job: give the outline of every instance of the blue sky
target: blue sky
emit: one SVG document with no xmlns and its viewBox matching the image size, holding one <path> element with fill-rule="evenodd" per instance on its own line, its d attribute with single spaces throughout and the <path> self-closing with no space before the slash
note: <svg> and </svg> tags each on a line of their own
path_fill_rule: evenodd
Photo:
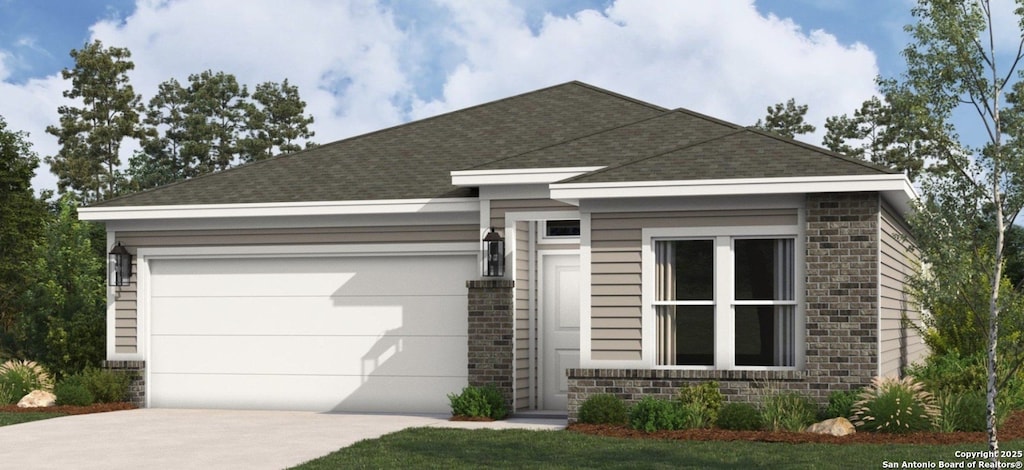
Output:
<svg viewBox="0 0 1024 470">
<path fill-rule="evenodd" d="M 209 69 L 232 73 L 249 86 L 288 78 L 301 92 L 315 120 L 316 141 L 325 142 L 575 79 L 668 107 L 683 107 L 747 125 L 763 115 L 765 107 L 792 97 L 810 106 L 809 119 L 820 131 L 804 140 L 820 144 L 825 116 L 851 112 L 875 92 L 875 75 L 894 76 L 903 69 L 899 52 L 908 40 L 901 27 L 910 21 L 910 0 L 726 0 L 722 1 L 600 0 L 435 0 L 289 0 L 204 1 L 196 0 L 0 0 L 0 112 L 11 128 L 27 131 L 40 157 L 56 153 L 56 140 L 44 133 L 45 125 L 57 123 L 57 107 L 66 103 L 60 93 L 70 85 L 59 77 L 61 68 L 72 66 L 68 52 L 94 39 L 132 50 L 135 67 L 130 80 L 147 101 L 160 82 Z M 33 183 L 38 188 L 53 188 L 56 180 L 43 165 Z M 126 144 L 124 161 L 134 148 Z"/>
</svg>

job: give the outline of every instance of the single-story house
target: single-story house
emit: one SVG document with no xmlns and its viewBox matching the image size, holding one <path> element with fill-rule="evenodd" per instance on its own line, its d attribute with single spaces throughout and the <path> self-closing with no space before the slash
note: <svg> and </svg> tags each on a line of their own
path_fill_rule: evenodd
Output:
<svg viewBox="0 0 1024 470">
<path fill-rule="evenodd" d="M 645 395 L 671 396 L 680 385 L 717 379 L 729 400 L 755 400 L 766 388 L 796 390 L 824 402 L 829 392 L 863 386 L 874 376 L 897 375 L 926 351 L 909 322 L 918 318 L 903 286 L 915 262 L 904 219 L 916 194 L 904 174 L 806 144 L 683 109 L 668 109 L 579 82 L 569 82 L 80 208 L 81 219 L 106 223 L 108 250 L 129 252 L 133 270 L 108 288 L 107 367 L 139 371 L 133 397 L 143 406 L 402 412 L 447 412 L 448 395 L 470 384 L 495 384 L 517 411 L 554 410 L 573 415 L 585 396 L 606 391 L 634 401 Z"/>
</svg>

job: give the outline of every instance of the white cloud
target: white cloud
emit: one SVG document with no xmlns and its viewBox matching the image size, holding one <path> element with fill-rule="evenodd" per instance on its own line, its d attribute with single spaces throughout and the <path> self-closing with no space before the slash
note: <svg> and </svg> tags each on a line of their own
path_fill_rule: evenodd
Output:
<svg viewBox="0 0 1024 470">
<path fill-rule="evenodd" d="M 4 116 L 9 131 L 23 131 L 29 134 L 28 141 L 33 144 L 33 149 L 41 158 L 55 153 L 59 149 L 56 138 L 44 132 L 46 127 L 58 121 L 56 110 L 67 101 L 61 96 L 65 85 L 59 74 L 41 78 L 31 79 L 19 84 L 13 84 L 6 81 L 9 76 L 9 70 L 5 63 L 11 56 L 0 49 L 0 104 L 0 115 Z M 56 188 L 56 177 L 50 173 L 47 166 L 42 161 L 31 184 L 36 188 Z"/>
<path fill-rule="evenodd" d="M 750 1 L 676 3 L 672 2 L 619 0 L 603 12 L 585 10 L 570 17 L 546 17 L 540 32 L 533 36 L 507 2 L 448 2 L 453 17 L 449 32 L 466 52 L 466 61 L 448 75 L 442 98 L 416 104 L 415 115 L 424 116 L 564 81 L 576 79 L 668 107 L 683 107 L 744 124 L 751 124 L 764 114 L 767 106 L 791 98 L 809 105 L 808 119 L 820 129 L 806 140 L 819 143 L 825 116 L 851 112 L 876 91 L 874 79 L 878 72 L 874 53 L 862 44 L 842 45 L 831 35 L 822 31 L 805 32 L 789 20 L 761 16 Z M 514 19 L 496 23 L 495 18 Z"/>
<path fill-rule="evenodd" d="M 250 88 L 261 82 L 287 80 L 298 87 L 307 105 L 307 112 L 315 116 L 316 140 L 323 142 L 397 123 L 403 116 L 389 103 L 407 92 L 411 86 L 400 72 L 397 55 L 405 36 L 394 25 L 390 13 L 368 0 L 343 2 L 304 0 L 284 2 L 269 0 L 247 1 L 243 6 L 230 2 L 141 0 L 133 15 L 123 21 L 105 21 L 92 26 L 93 36 L 107 44 L 130 48 L 136 68 L 131 77 L 139 93 L 148 99 L 159 83 L 173 77 L 184 82 L 189 74 L 209 69 L 233 74 Z"/>
<path fill-rule="evenodd" d="M 863 45 L 840 45 L 833 36 L 821 31 L 806 32 L 789 20 L 760 16 L 750 0 L 722 2 L 676 2 L 619 0 L 603 11 L 583 10 L 569 16 L 547 16 L 532 33 L 523 8 L 509 1 L 467 2 L 444 0 L 440 7 L 415 5 L 430 16 L 408 22 L 408 32 L 398 27 L 393 13 L 372 0 L 329 1 L 319 0 L 216 2 L 197 0 L 139 0 L 133 15 L 99 22 L 91 27 L 91 39 L 101 39 L 105 45 L 130 48 L 136 67 L 131 76 L 135 89 L 148 101 L 159 83 L 173 77 L 184 82 L 189 74 L 208 69 L 233 73 L 245 85 L 286 79 L 298 86 L 315 121 L 316 141 L 325 142 L 575 79 L 668 107 L 684 107 L 743 124 L 753 123 L 769 105 L 792 97 L 810 106 L 809 119 L 819 126 L 819 134 L 806 140 L 819 143 L 825 116 L 850 112 L 875 91 L 876 56 Z M 5 81 L 5 59 L 0 50 L 0 110 L 12 128 L 28 130 L 40 156 L 56 153 L 56 141 L 43 130 L 56 122 L 62 91 L 69 85 L 56 74 L 15 84 Z M 34 186 L 55 187 L 55 177 L 41 167 Z"/>
</svg>

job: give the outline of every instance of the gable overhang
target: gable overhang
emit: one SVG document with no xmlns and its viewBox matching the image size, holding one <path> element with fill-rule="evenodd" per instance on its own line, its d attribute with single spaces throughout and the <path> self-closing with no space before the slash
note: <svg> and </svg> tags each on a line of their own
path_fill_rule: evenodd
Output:
<svg viewBox="0 0 1024 470">
<path fill-rule="evenodd" d="M 288 202 L 230 204 L 176 205 L 148 206 L 104 206 L 78 208 L 78 215 L 80 220 L 108 222 L 112 221 L 251 218 L 389 214 L 408 214 L 478 212 L 480 207 L 478 198 L 432 198 L 426 199 Z"/>
<path fill-rule="evenodd" d="M 459 170 L 450 172 L 453 185 L 463 187 L 476 187 L 496 185 L 548 184 L 572 178 L 605 168 L 601 166 L 584 167 L 532 168 L 519 169 Z"/>
<path fill-rule="evenodd" d="M 901 213 L 909 212 L 913 202 L 918 196 L 905 174 L 880 174 L 875 175 L 826 176 L 769 178 L 618 182 L 574 183 L 555 183 L 550 185 L 551 199 L 578 204 L 579 200 L 655 197 L 718 196 L 751 196 L 771 194 L 793 194 L 851 192 L 878 192 Z"/>
</svg>

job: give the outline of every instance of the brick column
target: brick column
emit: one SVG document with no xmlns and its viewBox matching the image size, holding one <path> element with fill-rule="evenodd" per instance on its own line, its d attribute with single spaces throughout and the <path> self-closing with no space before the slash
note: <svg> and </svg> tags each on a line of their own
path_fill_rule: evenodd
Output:
<svg viewBox="0 0 1024 470">
<path fill-rule="evenodd" d="M 879 193 L 831 193 L 808 195 L 806 229 L 807 242 L 806 325 L 806 370 L 811 394 L 821 402 L 826 401 L 829 391 L 854 389 L 868 384 L 878 372 L 879 346 L 878 327 Z"/>
<path fill-rule="evenodd" d="M 145 361 L 129 361 L 117 360 L 115 361 L 103 361 L 101 365 L 104 369 L 120 373 L 128 374 L 131 378 L 128 391 L 127 401 L 131 403 L 138 408 L 145 408 Z"/>
<path fill-rule="evenodd" d="M 513 345 L 514 322 L 513 315 L 514 281 L 505 279 L 467 280 L 468 297 L 468 385 L 480 386 L 491 384 L 498 388 L 505 397 L 509 410 L 512 410 L 513 384 Z"/>
</svg>

